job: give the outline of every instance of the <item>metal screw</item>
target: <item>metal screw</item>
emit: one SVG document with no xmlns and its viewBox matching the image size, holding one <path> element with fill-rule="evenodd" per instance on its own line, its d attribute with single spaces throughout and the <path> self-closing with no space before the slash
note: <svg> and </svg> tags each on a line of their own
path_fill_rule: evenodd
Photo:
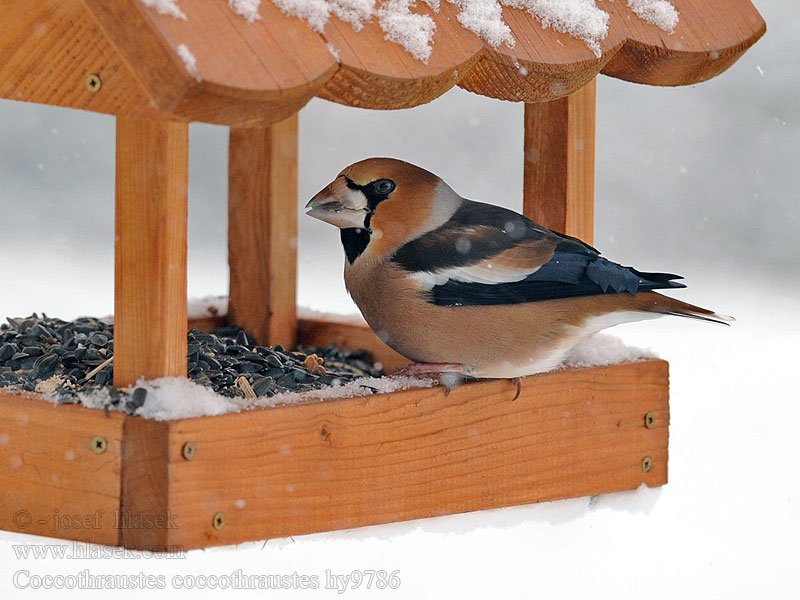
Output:
<svg viewBox="0 0 800 600">
<path fill-rule="evenodd" d="M 652 460 L 650 456 L 645 456 L 642 461 L 642 468 L 643 472 L 647 473 L 648 472 L 652 469 L 653 465 Z"/>
<path fill-rule="evenodd" d="M 222 530 L 225 525 L 225 516 L 223 512 L 219 512 L 214 515 L 213 521 L 213 525 L 216 530 Z"/>
<path fill-rule="evenodd" d="M 90 92 L 95 93 L 99 91 L 102 86 L 102 82 L 98 74 L 91 74 L 87 76 L 86 83 L 86 87 Z"/>
<path fill-rule="evenodd" d="M 656 418 L 654 413 L 652 412 L 648 412 L 645 416 L 644 423 L 645 421 L 645 425 L 648 429 L 652 429 L 655 426 Z"/>
<path fill-rule="evenodd" d="M 192 442 L 188 442 L 183 445 L 182 452 L 182 456 L 187 460 L 193 460 L 195 453 L 195 447 Z"/>
<path fill-rule="evenodd" d="M 91 439 L 91 445 L 93 452 L 97 454 L 101 454 L 105 453 L 108 447 L 108 442 L 106 438 L 102 436 L 96 435 Z"/>
</svg>

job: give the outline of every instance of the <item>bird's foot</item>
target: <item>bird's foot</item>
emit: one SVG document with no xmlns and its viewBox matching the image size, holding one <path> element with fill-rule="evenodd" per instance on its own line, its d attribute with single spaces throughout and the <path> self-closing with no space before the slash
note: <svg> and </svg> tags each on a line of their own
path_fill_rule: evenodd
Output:
<svg viewBox="0 0 800 600">
<path fill-rule="evenodd" d="M 435 380 L 439 384 L 445 386 L 448 395 L 453 387 L 461 383 L 465 377 L 470 376 L 472 369 L 465 365 L 454 363 L 413 363 L 398 371 L 391 376 L 396 377 L 404 376 L 409 377 L 427 377 Z"/>
<path fill-rule="evenodd" d="M 512 402 L 518 399 L 521 393 L 522 385 L 522 377 L 515 377 L 511 379 L 511 382 L 516 386 L 517 390 Z"/>
</svg>

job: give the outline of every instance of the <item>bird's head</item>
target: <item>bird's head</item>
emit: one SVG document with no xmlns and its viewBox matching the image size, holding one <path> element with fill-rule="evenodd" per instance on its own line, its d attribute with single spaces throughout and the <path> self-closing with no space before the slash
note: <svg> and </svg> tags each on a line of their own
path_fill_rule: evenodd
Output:
<svg viewBox="0 0 800 600">
<path fill-rule="evenodd" d="M 369 245 L 371 253 L 380 254 L 392 251 L 404 243 L 443 224 L 460 206 L 462 199 L 436 175 L 412 164 L 392 158 L 370 158 L 353 164 L 343 170 L 337 178 L 312 198 L 306 206 L 308 215 L 342 228 L 342 239 L 351 260 L 347 239 L 356 237 L 359 241 L 358 255 Z"/>
</svg>

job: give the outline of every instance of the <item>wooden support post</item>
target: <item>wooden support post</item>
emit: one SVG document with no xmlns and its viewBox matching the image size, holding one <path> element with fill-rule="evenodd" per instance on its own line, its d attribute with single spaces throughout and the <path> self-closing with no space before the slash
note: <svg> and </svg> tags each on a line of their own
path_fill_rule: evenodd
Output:
<svg viewBox="0 0 800 600">
<path fill-rule="evenodd" d="M 241 326 L 261 344 L 280 344 L 292 349 L 296 340 L 297 202 L 298 120 L 296 115 L 266 128 L 231 128 L 229 148 L 229 212 L 228 237 L 230 277 L 228 320 Z"/>
<path fill-rule="evenodd" d="M 188 158 L 188 127 L 186 123 L 117 118 L 116 163 L 115 318 L 115 347 L 114 382 L 118 387 L 134 384 L 139 377 L 187 376 L 187 308 L 186 289 Z"/>
<path fill-rule="evenodd" d="M 525 105 L 523 214 L 550 229 L 576 237 L 588 243 L 593 244 L 596 80 L 592 81 L 572 95 L 553 101 Z"/>
</svg>

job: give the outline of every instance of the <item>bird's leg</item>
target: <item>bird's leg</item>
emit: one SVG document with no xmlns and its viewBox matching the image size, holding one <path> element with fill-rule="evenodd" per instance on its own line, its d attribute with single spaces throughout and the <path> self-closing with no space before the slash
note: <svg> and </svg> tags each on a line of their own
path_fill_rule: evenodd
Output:
<svg viewBox="0 0 800 600">
<path fill-rule="evenodd" d="M 454 363 L 413 363 L 391 375 L 394 377 L 402 376 L 413 377 L 427 376 L 437 381 L 440 385 L 444 385 L 448 396 L 452 387 L 460 382 L 464 376 L 469 376 L 473 370 L 466 365 Z"/>
<path fill-rule="evenodd" d="M 512 402 L 518 399 L 521 393 L 522 385 L 522 377 L 515 377 L 511 379 L 511 382 L 516 386 L 517 390 Z"/>
</svg>

